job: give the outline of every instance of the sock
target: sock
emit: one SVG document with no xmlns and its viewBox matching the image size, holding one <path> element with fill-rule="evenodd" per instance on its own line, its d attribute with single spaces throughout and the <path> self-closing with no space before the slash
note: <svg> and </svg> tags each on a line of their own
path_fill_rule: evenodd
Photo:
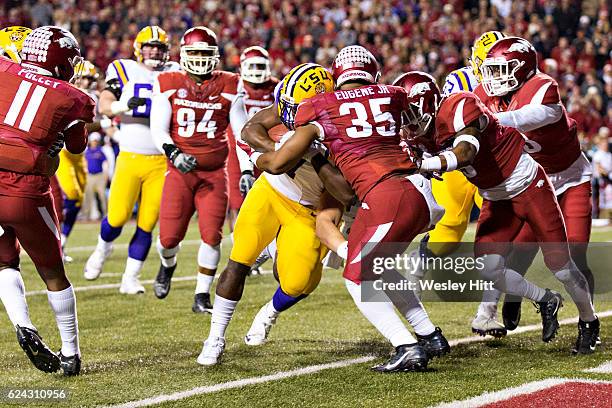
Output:
<svg viewBox="0 0 612 408">
<path fill-rule="evenodd" d="M 265 305 L 268 316 L 275 317 L 277 317 L 280 313 L 282 311 L 277 310 L 274 306 L 273 300 L 271 300 Z"/>
<path fill-rule="evenodd" d="M 218 295 L 216 295 L 214 300 L 213 309 L 211 320 L 211 325 L 208 339 L 219 337 L 224 338 L 226 329 L 232 317 L 238 301 L 234 301 L 226 299 Z"/>
<path fill-rule="evenodd" d="M 198 272 L 197 277 L 197 281 L 195 291 L 196 294 L 203 293 L 208 293 L 210 292 L 210 288 L 214 279 L 214 276 L 211 276 L 201 273 Z"/>
<path fill-rule="evenodd" d="M 497 308 L 498 302 L 501 296 L 501 292 L 496 289 L 484 290 L 482 296 L 482 300 L 478 307 L 477 316 L 484 316 L 490 319 L 495 319 L 497 316 Z"/>
<path fill-rule="evenodd" d="M 27 327 L 36 331 L 36 329 L 31 321 L 25 295 L 25 286 L 21 275 L 18 270 L 11 268 L 0 270 L 0 300 L 4 305 L 8 316 L 13 326 L 18 325 L 22 327 Z"/>
<path fill-rule="evenodd" d="M 138 227 L 137 227 L 135 232 L 130 242 L 128 249 L 128 256 L 131 258 L 142 261 L 146 259 L 152 243 L 152 232 L 147 232 Z"/>
<path fill-rule="evenodd" d="M 360 286 L 349 280 L 345 279 L 345 284 L 348 291 L 363 316 L 395 347 L 406 344 L 411 344 L 416 343 L 416 339 L 412 335 L 405 326 L 400 318 L 396 313 L 392 303 L 390 302 L 362 302 Z"/>
<path fill-rule="evenodd" d="M 112 248 L 112 241 L 110 242 L 106 241 L 101 237 L 103 236 L 98 236 L 97 249 L 103 252 L 104 253 L 108 253 Z"/>
<path fill-rule="evenodd" d="M 140 274 L 141 271 L 144 264 L 144 261 L 139 260 L 128 257 L 126 262 L 125 273 L 124 271 L 124 276 L 128 276 L 132 277 L 139 278 Z"/>
<path fill-rule="evenodd" d="M 594 308 L 590 297 L 588 284 L 584 276 L 577 268 L 573 261 L 571 260 L 559 271 L 555 272 L 555 277 L 562 282 L 566 290 L 576 305 L 581 321 L 590 322 L 596 319 Z"/>
<path fill-rule="evenodd" d="M 172 248 L 165 248 L 162 244 L 159 236 L 156 245 L 158 252 L 160 257 L 161 263 L 164 267 L 172 267 L 176 265 L 177 261 L 177 255 L 180 249 L 180 244 Z"/>
<path fill-rule="evenodd" d="M 282 290 L 280 286 L 279 286 L 273 296 L 272 301 L 273 306 L 276 311 L 281 312 L 288 309 L 303 299 L 308 296 L 306 294 L 302 294 L 296 297 L 289 296 Z"/>
<path fill-rule="evenodd" d="M 435 331 L 435 328 L 422 304 L 417 307 L 415 307 L 405 312 L 404 315 L 409 323 L 413 328 L 416 334 L 423 336 L 429 335 Z"/>
<path fill-rule="evenodd" d="M 64 199 L 63 202 L 63 215 L 62 232 L 66 237 L 69 236 L 72 229 L 76 221 L 79 212 L 81 208 L 76 200 Z"/>
<path fill-rule="evenodd" d="M 545 294 L 545 290 L 530 282 L 517 272 L 507 267 L 503 256 L 496 254 L 487 254 L 484 258 L 484 265 L 480 272 L 483 279 L 493 282 L 494 288 L 502 292 L 530 299 L 537 302 L 541 300 Z"/>
<path fill-rule="evenodd" d="M 104 217 L 101 223 L 100 236 L 104 241 L 108 243 L 114 241 L 120 234 L 122 230 L 122 227 L 114 227 L 109 224 L 107 217 Z"/>
<path fill-rule="evenodd" d="M 61 351 L 64 356 L 71 356 L 80 353 L 78 337 L 78 327 L 76 303 L 73 287 L 69 286 L 68 288 L 57 292 L 47 291 L 48 299 L 50 305 L 55 315 L 57 325 L 59 330 L 62 343 Z"/>
</svg>

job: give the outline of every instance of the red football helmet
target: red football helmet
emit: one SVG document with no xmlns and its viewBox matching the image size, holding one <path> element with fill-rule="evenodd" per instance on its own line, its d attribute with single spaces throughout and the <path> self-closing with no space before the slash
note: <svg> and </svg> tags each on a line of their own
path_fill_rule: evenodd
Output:
<svg viewBox="0 0 612 408">
<path fill-rule="evenodd" d="M 180 45 L 180 65 L 188 72 L 197 75 L 206 75 L 212 72 L 219 62 L 220 58 L 219 50 L 215 33 L 207 27 L 201 26 L 197 26 L 186 31 L 181 40 Z"/>
<path fill-rule="evenodd" d="M 264 48 L 257 46 L 252 46 L 243 51 L 240 58 L 240 74 L 243 79 L 248 82 L 259 84 L 267 82 L 271 78 L 270 58 L 268 53 Z"/>
<path fill-rule="evenodd" d="M 54 26 L 42 26 L 34 30 L 26 37 L 21 54 L 22 60 L 21 66 L 32 68 L 42 75 L 52 76 L 65 81 L 71 81 L 75 73 L 74 67 L 82 60 L 78 43 L 74 36 L 68 31 L 60 27 Z"/>
<path fill-rule="evenodd" d="M 440 91 L 434 78 L 430 75 L 426 73 L 418 71 L 411 71 L 401 75 L 394 81 L 392 85 L 401 87 L 405 89 L 408 95 L 409 109 L 403 115 L 403 121 L 402 126 L 407 130 L 409 139 L 415 139 L 421 137 L 430 136 L 435 127 L 434 122 L 441 98 Z"/>
<path fill-rule="evenodd" d="M 355 80 L 359 80 L 371 83 L 377 83 L 380 76 L 379 66 L 374 56 L 365 48 L 361 46 L 354 45 L 354 46 L 343 47 L 335 58 L 332 65 L 332 74 L 336 88 L 339 88 L 344 82 Z"/>
<path fill-rule="evenodd" d="M 482 80 L 482 84 L 485 91 L 488 95 L 492 97 L 505 95 L 519 88 L 537 72 L 537 52 L 531 43 L 523 38 L 515 37 L 507 37 L 496 42 L 488 52 L 486 57 L 481 66 Z"/>
</svg>

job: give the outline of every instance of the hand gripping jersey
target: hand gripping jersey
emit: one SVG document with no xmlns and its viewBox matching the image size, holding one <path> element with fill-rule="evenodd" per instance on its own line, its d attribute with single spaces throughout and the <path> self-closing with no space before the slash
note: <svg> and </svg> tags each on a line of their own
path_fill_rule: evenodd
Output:
<svg viewBox="0 0 612 408">
<path fill-rule="evenodd" d="M 504 183 L 514 172 L 523 152 L 524 140 L 516 130 L 500 126 L 491 111 L 483 105 L 476 95 L 468 92 L 458 92 L 443 99 L 436 117 L 436 130 L 435 141 L 437 150 L 444 150 L 452 148 L 456 133 L 471 125 L 484 129 L 479 140 L 480 147 L 473 164 L 462 169 L 462 171 L 472 183 L 482 190 L 490 189 Z"/>
<path fill-rule="evenodd" d="M 222 71 L 212 71 L 211 78 L 198 85 L 185 71 L 161 73 L 158 77 L 159 93 L 165 94 L 170 102 L 172 110 L 169 132 L 173 142 L 182 151 L 195 157 L 198 163 L 198 170 L 214 170 L 225 166 L 228 154 L 228 141 L 225 133 L 229 125 L 231 107 L 237 93 L 239 77 L 235 74 Z"/>
<path fill-rule="evenodd" d="M 311 123 L 318 127 L 320 139 L 329 150 L 332 158 L 336 165 L 362 201 L 368 192 L 379 182 L 395 173 L 413 173 L 417 168 L 399 146 L 401 119 L 402 112 L 407 109 L 407 97 L 403 88 L 384 85 L 369 85 L 350 90 L 342 90 L 317 95 L 301 103 L 298 108 L 295 121 L 297 127 Z"/>
<path fill-rule="evenodd" d="M 504 101 L 502 97 L 489 97 L 484 91 L 483 87 L 479 86 L 475 91 L 485 105 L 493 112 L 514 111 L 529 105 L 561 105 L 563 114 L 558 121 L 524 133 L 525 143 L 525 150 L 540 164 L 551 178 L 557 194 L 560 194 L 572 185 L 589 180 L 590 174 L 590 166 L 587 159 L 582 155 L 580 146 L 577 136 L 576 122 L 568 116 L 565 108 L 561 103 L 557 82 L 549 76 L 543 73 L 537 73 L 513 94 L 509 102 Z M 572 174 L 559 174 L 560 178 L 554 175 L 567 171 Z M 570 179 L 578 181 L 575 184 L 567 183 Z"/>
<path fill-rule="evenodd" d="M 94 115 L 94 102 L 89 96 L 66 82 L 34 73 L 7 59 L 0 59 L 0 81 L 2 88 L 0 95 L 0 195 L 36 196 L 47 193 L 49 188 L 49 179 L 45 175 L 49 161 L 46 155 L 47 150 L 57 139 L 59 134 L 79 121 L 92 122 Z M 86 145 L 85 133 L 67 136 L 65 142 L 68 149 L 76 153 L 82 151 Z"/>
<path fill-rule="evenodd" d="M 106 73 L 106 81 L 117 79 L 121 87 L 121 95 L 120 100 L 126 102 L 134 96 L 148 99 L 146 104 L 119 115 L 120 119 L 120 128 L 113 137 L 119 142 L 121 151 L 149 155 L 157 155 L 162 154 L 156 147 L 153 142 L 149 125 L 151 108 L 151 99 L 155 79 L 160 72 L 177 71 L 181 68 L 176 62 L 168 62 L 159 70 L 151 70 L 137 61 L 125 59 L 120 59 L 112 62 L 108 67 Z"/>
</svg>

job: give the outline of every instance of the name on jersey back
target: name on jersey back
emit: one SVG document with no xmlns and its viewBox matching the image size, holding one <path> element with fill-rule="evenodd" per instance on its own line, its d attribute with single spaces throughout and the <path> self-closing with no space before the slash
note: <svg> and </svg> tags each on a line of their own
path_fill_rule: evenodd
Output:
<svg viewBox="0 0 612 408">
<path fill-rule="evenodd" d="M 341 100 L 352 99 L 367 96 L 378 94 L 384 94 L 389 93 L 388 87 L 383 85 L 377 85 L 378 91 L 375 91 L 374 87 L 367 87 L 348 90 L 341 90 L 335 91 L 335 95 L 337 100 Z"/>
</svg>

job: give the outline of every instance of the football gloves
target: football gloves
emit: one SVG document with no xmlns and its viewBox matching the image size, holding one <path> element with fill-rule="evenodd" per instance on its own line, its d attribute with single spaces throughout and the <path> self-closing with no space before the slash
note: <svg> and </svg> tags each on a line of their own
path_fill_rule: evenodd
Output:
<svg viewBox="0 0 612 408">
<path fill-rule="evenodd" d="M 246 171 L 243 171 L 241 177 L 239 181 L 239 186 L 240 192 L 243 197 L 245 197 L 252 187 L 255 181 L 255 178 L 252 171 L 248 170 L 244 170 Z"/>
<path fill-rule="evenodd" d="M 127 101 L 127 105 L 129 109 L 133 109 L 146 104 L 147 100 L 146 98 L 137 97 L 133 96 Z"/>
<path fill-rule="evenodd" d="M 53 158 L 57 157 L 64 146 L 65 138 L 64 134 L 60 132 L 59 131 L 56 141 L 51 145 L 47 151 L 47 155 L 48 157 Z"/>
<path fill-rule="evenodd" d="M 188 154 L 182 152 L 179 148 L 172 144 L 167 144 L 167 143 L 162 146 L 167 157 L 173 164 L 181 173 L 185 174 L 193 170 L 197 167 L 197 162 L 196 158 Z"/>
</svg>

